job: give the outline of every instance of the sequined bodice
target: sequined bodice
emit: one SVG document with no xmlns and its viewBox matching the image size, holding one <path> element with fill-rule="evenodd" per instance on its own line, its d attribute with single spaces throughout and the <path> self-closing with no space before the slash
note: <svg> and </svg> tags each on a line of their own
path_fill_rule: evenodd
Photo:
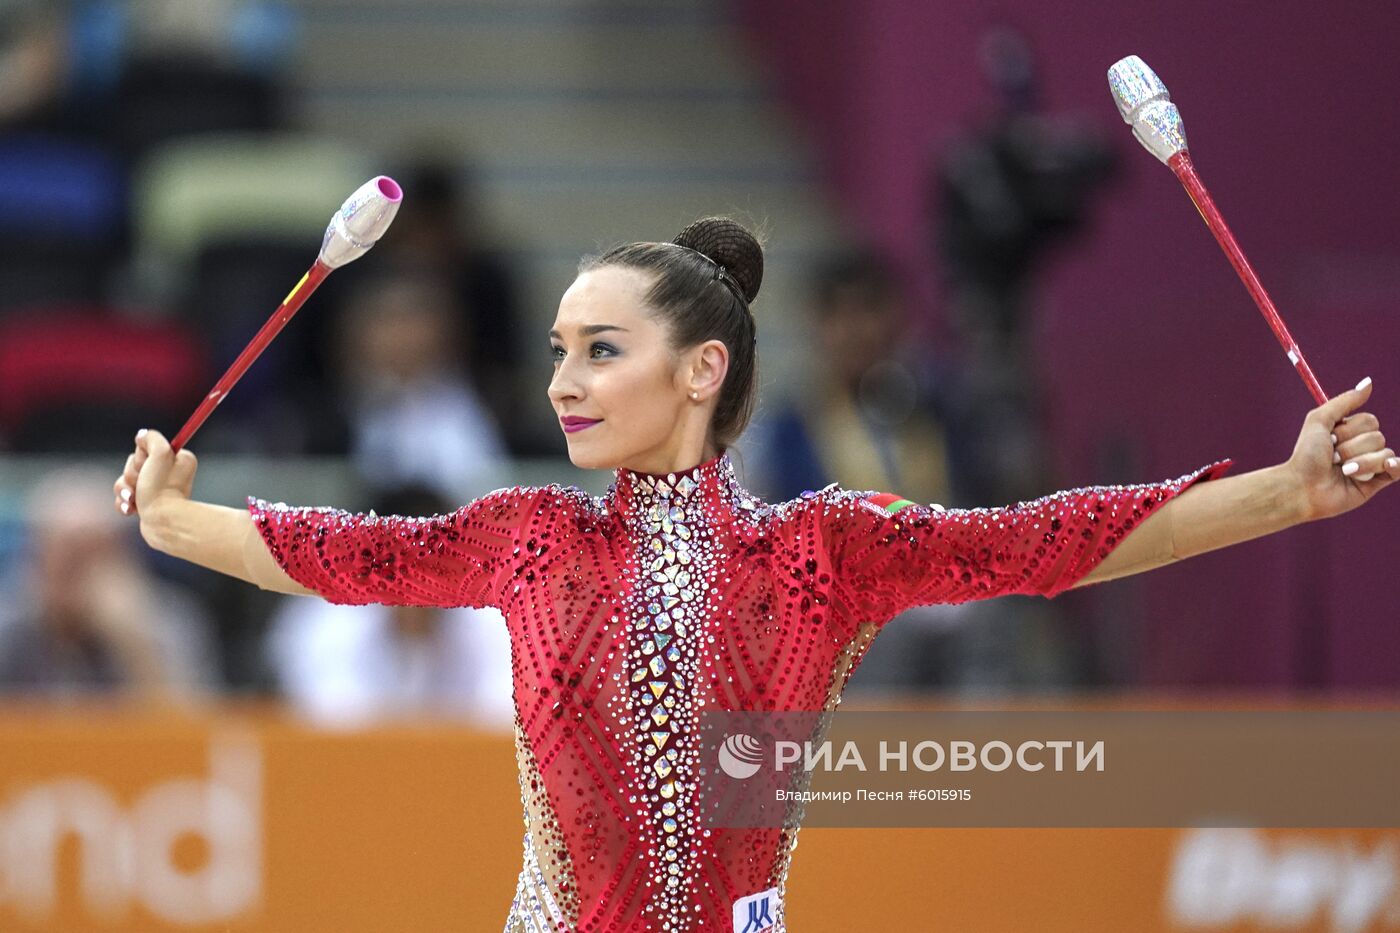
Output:
<svg viewBox="0 0 1400 933">
<path fill-rule="evenodd" d="M 773 506 L 752 498 L 737 481 L 726 455 L 684 473 L 656 476 L 621 470 L 604 498 L 557 486 L 499 490 L 449 515 L 418 519 L 288 507 L 250 499 L 250 508 L 274 556 L 292 577 L 335 602 L 497 606 L 507 618 L 511 638 L 518 759 L 525 821 L 524 862 L 506 930 L 735 930 L 735 902 L 759 896 L 772 900 L 764 932 L 783 930 L 782 906 L 795 829 L 705 829 L 696 818 L 696 720 L 704 710 L 817 710 L 834 708 L 847 680 L 882 625 L 908 606 L 1020 593 L 1057 594 L 1091 570 L 1134 525 L 1194 481 L 1223 473 L 1228 460 L 1166 483 L 1079 489 L 1002 509 L 947 510 L 905 502 L 894 496 L 829 488 Z"/>
<path fill-rule="evenodd" d="M 507 615 L 551 617 L 546 634 L 531 626 L 513 631 L 520 733 L 529 751 L 522 781 L 532 843 L 542 864 L 537 876 L 526 865 L 513 910 L 529 918 L 549 915 L 538 889 L 579 891 L 557 904 L 566 929 L 690 930 L 704 917 L 728 922 L 734 900 L 771 889 L 776 912 L 792 838 L 780 830 L 706 830 L 697 820 L 697 715 L 704 709 L 821 708 L 834 701 L 832 685 L 842 641 L 823 633 L 803 650 L 783 653 L 783 606 L 802 539 L 780 535 L 773 512 L 741 489 L 726 458 L 681 475 L 655 476 L 622 471 L 608 495 L 598 501 L 562 491 L 524 546 L 535 559 L 524 573 L 528 583 L 505 609 Z M 570 541 L 583 522 L 583 554 Z M 550 863 L 567 883 L 550 883 Z M 772 573 L 776 553 L 782 553 L 782 574 Z M 558 560 L 549 560 L 558 542 L 567 547 Z M 751 559 L 744 564 L 728 558 L 740 553 Z M 815 555 L 815 541 L 807 536 L 809 556 Z M 562 830 L 571 821 L 581 830 Z"/>
</svg>

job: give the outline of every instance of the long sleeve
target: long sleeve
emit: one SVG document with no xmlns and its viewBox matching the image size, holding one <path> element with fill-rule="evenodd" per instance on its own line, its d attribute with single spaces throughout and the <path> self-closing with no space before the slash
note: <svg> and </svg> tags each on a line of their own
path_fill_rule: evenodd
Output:
<svg viewBox="0 0 1400 933">
<path fill-rule="evenodd" d="M 824 490 L 819 532 L 832 565 L 834 598 L 851 620 L 884 622 L 912 606 L 940 603 L 956 603 L 1011 594 L 1057 596 L 1095 568 L 1140 522 L 1197 481 L 1217 478 L 1231 468 L 1231 460 L 1223 460 L 1167 482 L 1077 488 L 1008 507 L 948 510 L 911 503 L 889 495 Z"/>
<path fill-rule="evenodd" d="M 295 508 L 250 497 L 247 506 L 271 554 L 290 577 L 336 604 L 361 605 L 370 603 L 443 607 L 499 605 L 504 585 L 515 565 L 521 528 L 535 507 L 538 489 L 517 487 L 495 491 L 449 514 L 420 518 L 358 514 L 325 507 Z"/>
</svg>

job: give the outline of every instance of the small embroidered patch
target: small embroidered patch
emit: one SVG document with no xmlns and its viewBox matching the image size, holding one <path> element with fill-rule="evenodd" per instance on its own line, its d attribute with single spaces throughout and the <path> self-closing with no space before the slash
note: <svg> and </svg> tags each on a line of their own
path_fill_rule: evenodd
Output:
<svg viewBox="0 0 1400 933">
<path fill-rule="evenodd" d="M 775 887 L 758 893 L 737 899 L 733 904 L 733 933 L 760 933 L 777 929 L 780 912 L 779 888 Z"/>
<path fill-rule="evenodd" d="M 889 514 L 895 514 L 904 508 L 916 504 L 912 501 L 893 494 L 885 493 L 879 493 L 869 497 L 865 500 L 882 508 Z"/>
</svg>

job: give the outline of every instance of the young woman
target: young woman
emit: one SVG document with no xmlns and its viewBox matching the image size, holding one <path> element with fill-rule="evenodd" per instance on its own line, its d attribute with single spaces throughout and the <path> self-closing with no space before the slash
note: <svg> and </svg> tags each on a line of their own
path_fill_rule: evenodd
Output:
<svg viewBox="0 0 1400 933">
<path fill-rule="evenodd" d="M 1224 480 L 1226 460 L 1163 483 L 1081 488 L 1004 508 L 953 510 L 832 486 L 781 505 L 760 502 L 739 486 L 726 453 L 751 416 L 755 383 L 755 327 L 751 309 L 763 273 L 761 247 L 741 225 L 713 217 L 693 224 L 670 243 L 634 243 L 587 261 L 563 297 L 549 337 L 555 370 L 548 390 L 574 465 L 616 470 L 614 485 L 601 499 L 561 486 L 501 489 L 448 514 L 424 518 L 366 515 L 249 500 L 247 511 L 192 501 L 196 457 L 143 430 L 115 488 L 117 508 L 140 517 L 142 535 L 157 549 L 281 593 L 319 595 L 335 603 L 499 607 L 508 620 L 512 645 L 517 754 L 525 822 L 524 861 L 506 930 L 781 930 L 784 887 L 796 829 L 711 830 L 697 824 L 695 723 L 700 710 L 816 710 L 832 708 L 881 625 L 909 606 L 1018 593 L 1046 595 L 1133 573 L 1354 508 L 1400 478 L 1400 465 L 1371 414 L 1353 413 L 1371 395 L 1369 380 L 1310 412 L 1288 462 Z"/>
</svg>

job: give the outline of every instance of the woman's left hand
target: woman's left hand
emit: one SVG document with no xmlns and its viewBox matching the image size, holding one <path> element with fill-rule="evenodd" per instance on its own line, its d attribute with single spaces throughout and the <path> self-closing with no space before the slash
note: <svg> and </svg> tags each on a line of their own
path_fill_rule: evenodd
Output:
<svg viewBox="0 0 1400 933">
<path fill-rule="evenodd" d="M 1378 492 L 1400 479 L 1400 458 L 1388 447 L 1375 414 L 1355 411 L 1369 399 L 1373 385 L 1368 376 L 1357 388 L 1340 394 L 1308 413 L 1288 465 L 1300 484 L 1305 520 L 1325 518 L 1341 514 L 1363 504 Z"/>
</svg>

